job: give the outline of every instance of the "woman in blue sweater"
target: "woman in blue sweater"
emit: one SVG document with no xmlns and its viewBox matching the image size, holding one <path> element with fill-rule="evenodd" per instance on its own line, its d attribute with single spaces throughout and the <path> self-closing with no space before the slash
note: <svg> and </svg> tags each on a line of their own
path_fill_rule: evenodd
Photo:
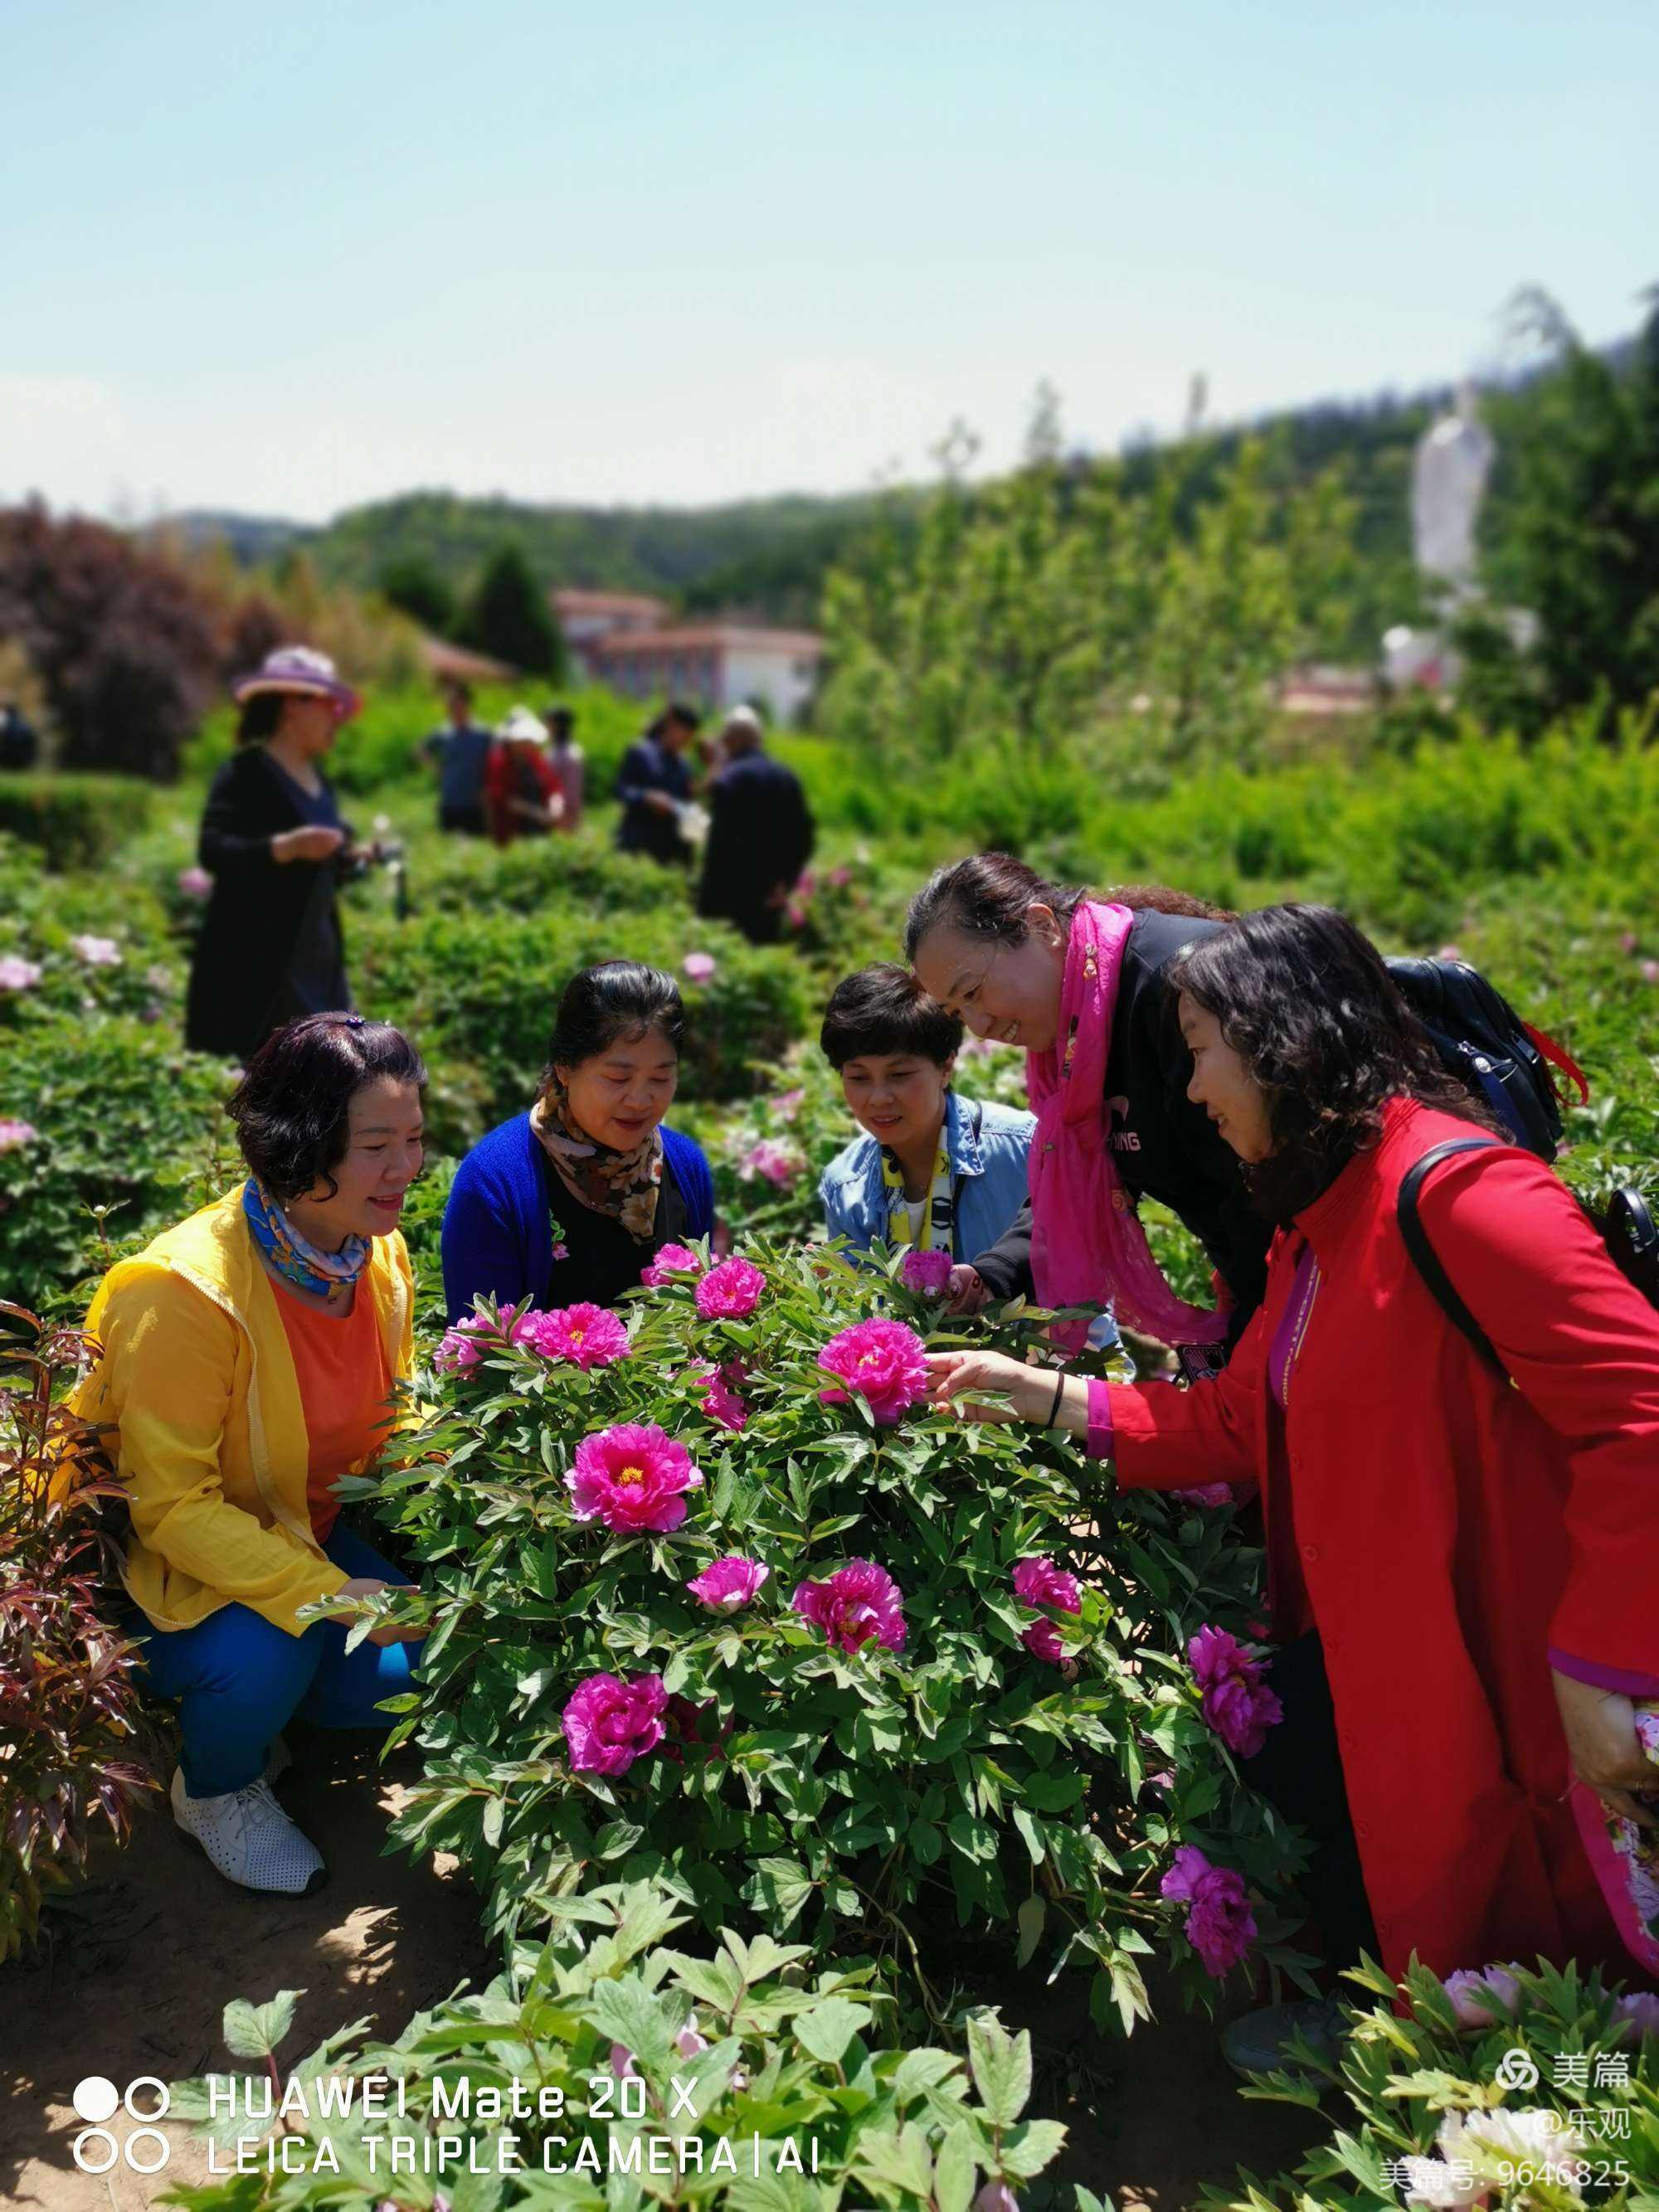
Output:
<svg viewBox="0 0 1659 2212">
<path fill-rule="evenodd" d="M 641 1271 L 664 1245 L 700 1239 L 714 1226 L 713 1185 L 707 1158 L 693 1141 L 661 1125 L 675 1094 L 686 1018 L 678 988 L 670 975 L 633 963 L 616 960 L 580 972 L 570 981 L 560 1003 L 542 1089 L 532 1108 L 489 1132 L 461 1163 L 446 1208 L 441 1247 L 447 1306 L 452 1322 L 471 1314 L 475 1297 L 491 1295 L 503 1307 L 526 1301 L 544 1310 L 585 1301 L 609 1306 L 640 1281 Z"/>
</svg>

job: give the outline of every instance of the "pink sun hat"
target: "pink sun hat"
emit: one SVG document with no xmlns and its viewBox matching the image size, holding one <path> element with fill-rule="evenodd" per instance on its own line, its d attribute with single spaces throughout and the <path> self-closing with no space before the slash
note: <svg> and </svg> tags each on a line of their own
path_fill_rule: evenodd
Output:
<svg viewBox="0 0 1659 2212">
<path fill-rule="evenodd" d="M 234 679 L 230 689 L 237 705 L 261 694 L 284 693 L 326 697 L 337 703 L 343 720 L 357 714 L 362 705 L 360 696 L 339 678 L 333 660 L 324 653 L 301 646 L 285 646 L 270 652 L 258 671 Z"/>
</svg>

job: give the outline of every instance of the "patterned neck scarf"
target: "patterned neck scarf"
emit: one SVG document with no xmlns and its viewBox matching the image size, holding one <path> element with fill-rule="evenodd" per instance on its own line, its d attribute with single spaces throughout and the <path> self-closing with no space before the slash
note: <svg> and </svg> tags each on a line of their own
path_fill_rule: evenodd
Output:
<svg viewBox="0 0 1659 2212">
<path fill-rule="evenodd" d="M 917 1249 L 953 1252 L 954 1219 L 953 1177 L 943 1125 L 939 1136 L 931 1184 L 922 1212 L 919 1233 L 914 1240 Z M 887 1146 L 881 1147 L 882 1180 L 888 1196 L 888 1244 L 894 1249 L 913 1243 L 904 1172 L 896 1155 Z"/>
<path fill-rule="evenodd" d="M 355 1234 L 347 1237 L 339 1252 L 325 1252 L 309 1243 L 293 1225 L 258 1178 L 250 1177 L 243 1191 L 243 1207 L 254 1242 L 276 1274 L 302 1291 L 324 1297 L 342 1285 L 354 1284 L 362 1273 L 370 1255 L 371 1240 Z"/>
<path fill-rule="evenodd" d="M 653 1127 L 641 1144 L 623 1153 L 593 1141 L 580 1127 L 570 1106 L 568 1092 L 556 1073 L 550 1071 L 542 1094 L 531 1111 L 531 1126 L 563 1184 L 589 1210 L 614 1218 L 638 1242 L 648 1244 L 653 1236 L 663 1169 L 663 1148 L 659 1125 Z"/>
</svg>

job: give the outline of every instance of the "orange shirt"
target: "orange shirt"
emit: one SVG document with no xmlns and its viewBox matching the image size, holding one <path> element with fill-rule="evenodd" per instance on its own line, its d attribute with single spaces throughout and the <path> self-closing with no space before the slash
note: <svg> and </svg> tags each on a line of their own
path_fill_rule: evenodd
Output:
<svg viewBox="0 0 1659 2212">
<path fill-rule="evenodd" d="M 343 1317 L 303 1302 L 273 1278 L 276 1301 L 295 1369 L 308 1440 L 307 1501 L 313 1531 L 319 1543 L 327 1540 L 340 1509 L 330 1491 L 335 1480 L 380 1447 L 387 1434 L 393 1384 L 374 1301 L 360 1279 L 351 1312 Z"/>
</svg>

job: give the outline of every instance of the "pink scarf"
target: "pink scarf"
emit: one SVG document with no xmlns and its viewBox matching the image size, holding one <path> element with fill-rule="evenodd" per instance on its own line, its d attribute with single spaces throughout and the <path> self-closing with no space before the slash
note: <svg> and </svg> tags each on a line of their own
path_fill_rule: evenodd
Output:
<svg viewBox="0 0 1659 2212">
<path fill-rule="evenodd" d="M 1084 901 L 1073 915 L 1062 986 L 1058 1036 L 1065 1048 L 1027 1054 L 1028 1096 L 1038 1119 L 1030 1152 L 1030 1183 L 1033 1212 L 1032 1264 L 1036 1298 L 1045 1306 L 1114 1304 L 1119 1320 L 1165 1344 L 1215 1343 L 1225 1334 L 1227 1316 L 1188 1304 L 1175 1295 L 1152 1254 L 1132 1196 L 1122 1184 L 1110 1147 L 1103 1089 L 1123 954 L 1133 921 L 1130 908 Z M 1077 1349 L 1086 1332 L 1076 1327 L 1066 1333 Z"/>
</svg>

